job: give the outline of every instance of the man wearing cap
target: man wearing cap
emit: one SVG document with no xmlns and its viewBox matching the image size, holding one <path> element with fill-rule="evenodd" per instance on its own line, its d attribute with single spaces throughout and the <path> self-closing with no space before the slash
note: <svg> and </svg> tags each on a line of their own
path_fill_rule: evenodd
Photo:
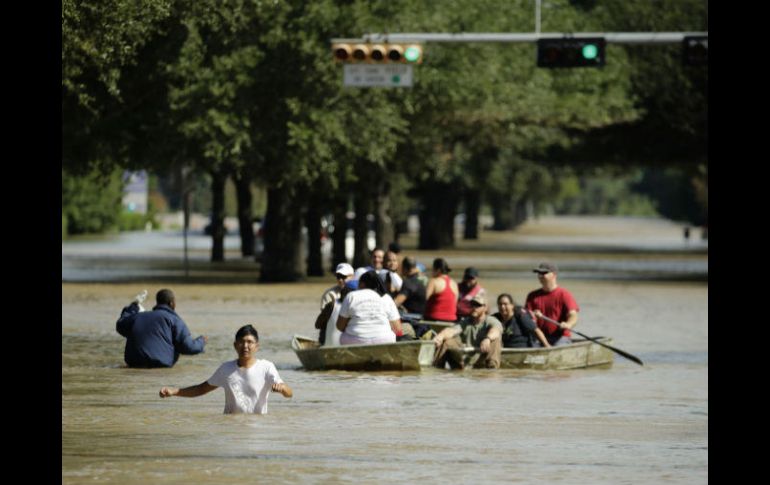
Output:
<svg viewBox="0 0 770 485">
<path fill-rule="evenodd" d="M 533 272 L 537 273 L 541 288 L 528 293 L 525 306 L 537 317 L 537 325 L 544 333 L 550 345 L 566 345 L 572 342 L 570 329 L 577 325 L 579 308 L 571 293 L 565 289 L 557 285 L 557 277 L 558 269 L 555 264 L 548 262 L 542 262 Z M 544 319 L 544 316 L 560 323 L 555 324 Z"/>
<path fill-rule="evenodd" d="M 435 367 L 444 368 L 447 361 L 452 369 L 463 369 L 465 365 L 462 348 L 470 346 L 479 349 L 471 358 L 468 364 L 476 368 L 499 368 L 502 348 L 501 339 L 503 328 L 501 322 L 496 318 L 488 314 L 486 297 L 476 295 L 470 302 L 472 314 L 461 319 L 456 325 L 442 330 L 434 339 L 437 348 L 433 363 Z"/>
<path fill-rule="evenodd" d="M 338 264 L 335 271 L 335 276 L 337 281 L 336 285 L 329 288 L 323 293 L 321 300 L 321 311 L 325 308 L 327 304 L 339 299 L 341 290 L 349 280 L 352 280 L 354 275 L 354 268 L 349 264 L 345 262 Z"/>
<path fill-rule="evenodd" d="M 457 316 L 458 320 L 463 317 L 470 316 L 472 312 L 471 301 L 475 296 L 480 296 L 486 298 L 486 293 L 484 288 L 482 288 L 478 281 L 479 271 L 473 267 L 469 267 L 465 269 L 463 280 L 458 285 L 459 293 L 457 307 Z"/>
<path fill-rule="evenodd" d="M 339 346 L 341 333 L 336 327 L 336 322 L 338 318 L 342 301 L 349 292 L 354 291 L 358 289 L 358 280 L 353 279 L 349 279 L 343 286 L 340 291 L 339 298 L 326 304 L 316 319 L 315 328 L 319 330 L 319 343 L 323 346 Z"/>
</svg>

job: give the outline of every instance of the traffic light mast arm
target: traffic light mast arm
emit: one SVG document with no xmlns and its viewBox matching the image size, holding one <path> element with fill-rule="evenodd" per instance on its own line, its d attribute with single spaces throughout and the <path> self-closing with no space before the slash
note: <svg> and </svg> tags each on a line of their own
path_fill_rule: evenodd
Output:
<svg viewBox="0 0 770 485">
<path fill-rule="evenodd" d="M 628 44 L 662 44 L 681 43 L 685 37 L 701 36 L 708 36 L 708 32 L 619 32 L 597 33 L 551 33 L 420 33 L 382 34 L 378 33 L 365 35 L 361 38 L 353 38 L 331 39 L 331 43 L 359 43 L 363 42 L 372 43 L 442 42 L 446 43 L 493 42 L 536 42 L 541 39 L 590 38 L 603 37 L 607 43 Z"/>
</svg>

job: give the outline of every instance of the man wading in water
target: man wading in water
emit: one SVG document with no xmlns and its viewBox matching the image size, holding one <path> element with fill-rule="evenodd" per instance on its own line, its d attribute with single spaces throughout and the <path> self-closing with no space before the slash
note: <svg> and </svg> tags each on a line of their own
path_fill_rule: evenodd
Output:
<svg viewBox="0 0 770 485">
<path fill-rule="evenodd" d="M 289 398 L 293 396 L 292 390 L 280 377 L 273 363 L 269 361 L 255 358 L 259 347 L 259 339 L 257 331 L 252 325 L 245 325 L 239 329 L 235 337 L 234 346 L 239 359 L 223 363 L 208 380 L 200 384 L 184 388 L 164 387 L 160 389 L 159 396 L 163 398 L 172 396 L 197 397 L 208 393 L 219 387 L 225 387 L 225 403 L 224 414 L 248 413 L 259 414 L 266 414 L 268 407 L 268 399 L 270 391 L 280 392 L 284 397 Z"/>
</svg>

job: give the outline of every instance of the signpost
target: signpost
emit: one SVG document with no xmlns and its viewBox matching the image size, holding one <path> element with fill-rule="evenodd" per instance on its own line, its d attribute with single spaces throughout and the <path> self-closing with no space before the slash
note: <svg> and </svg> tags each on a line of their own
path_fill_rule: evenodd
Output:
<svg viewBox="0 0 770 485">
<path fill-rule="evenodd" d="M 344 64 L 344 70 L 343 85 L 346 87 L 412 87 L 413 79 L 413 66 L 406 64 L 365 64 Z"/>
</svg>

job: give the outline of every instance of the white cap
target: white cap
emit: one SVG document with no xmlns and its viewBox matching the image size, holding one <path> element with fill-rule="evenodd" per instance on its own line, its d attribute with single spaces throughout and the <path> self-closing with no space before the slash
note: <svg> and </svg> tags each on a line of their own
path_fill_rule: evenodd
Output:
<svg viewBox="0 0 770 485">
<path fill-rule="evenodd" d="M 353 275 L 354 271 L 353 267 L 349 264 L 344 262 L 339 264 L 338 264 L 335 271 L 335 274 L 341 274 L 347 276 Z"/>
</svg>

